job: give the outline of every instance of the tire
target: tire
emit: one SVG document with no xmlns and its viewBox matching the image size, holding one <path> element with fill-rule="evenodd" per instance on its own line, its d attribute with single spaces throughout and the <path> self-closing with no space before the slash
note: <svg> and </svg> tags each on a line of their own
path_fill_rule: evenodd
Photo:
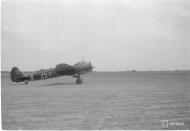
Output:
<svg viewBox="0 0 190 131">
<path fill-rule="evenodd" d="M 78 78 L 76 81 L 77 86 L 78 85 L 83 83 L 83 82 L 82 78 Z"/>
<path fill-rule="evenodd" d="M 29 81 L 25 81 L 25 85 L 27 85 Z"/>
</svg>

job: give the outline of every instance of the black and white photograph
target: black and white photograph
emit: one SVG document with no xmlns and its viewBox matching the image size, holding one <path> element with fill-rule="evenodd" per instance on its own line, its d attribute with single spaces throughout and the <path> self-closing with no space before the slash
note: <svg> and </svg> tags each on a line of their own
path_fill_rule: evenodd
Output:
<svg viewBox="0 0 190 131">
<path fill-rule="evenodd" d="M 1 116 L 2 130 L 190 130 L 190 0 L 1 0 Z"/>
</svg>

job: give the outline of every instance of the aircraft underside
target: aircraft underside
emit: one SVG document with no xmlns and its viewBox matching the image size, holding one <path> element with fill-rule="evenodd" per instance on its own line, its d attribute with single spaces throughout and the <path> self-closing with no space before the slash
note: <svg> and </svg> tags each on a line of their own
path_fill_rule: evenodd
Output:
<svg viewBox="0 0 190 131">
<path fill-rule="evenodd" d="M 83 79 L 82 76 L 81 78 L 79 74 L 76 78 L 76 76 L 71 76 L 78 79 L 76 79 L 76 84 L 78 85 L 83 83 Z M 30 80 L 26 80 L 24 83 L 27 85 L 28 84 Z M 44 80 L 46 79 L 42 79 L 40 80 Z"/>
</svg>

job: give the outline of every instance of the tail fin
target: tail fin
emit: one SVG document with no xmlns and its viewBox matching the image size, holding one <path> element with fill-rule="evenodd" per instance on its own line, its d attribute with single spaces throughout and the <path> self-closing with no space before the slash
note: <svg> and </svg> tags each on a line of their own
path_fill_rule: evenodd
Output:
<svg viewBox="0 0 190 131">
<path fill-rule="evenodd" d="M 28 77 L 24 76 L 24 75 L 17 67 L 13 67 L 10 73 L 11 77 L 11 80 L 14 82 L 19 82 L 23 81 L 28 80 Z"/>
</svg>

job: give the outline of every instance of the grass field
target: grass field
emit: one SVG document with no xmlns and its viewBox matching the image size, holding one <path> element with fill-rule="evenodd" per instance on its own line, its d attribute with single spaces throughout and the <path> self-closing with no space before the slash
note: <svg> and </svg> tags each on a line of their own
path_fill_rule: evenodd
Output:
<svg viewBox="0 0 190 131">
<path fill-rule="evenodd" d="M 40 81 L 34 81 L 25 86 L 23 83 L 14 83 L 10 81 L 10 77 L 8 73 L 1 73 L 1 79 L 2 123 L 3 129 L 15 129 L 13 130 L 24 129 L 28 130 L 33 129 L 149 129 L 190 129 L 190 72 L 109 72 L 105 73 L 94 73 L 92 77 L 90 74 L 83 76 L 84 81 L 84 85 L 75 85 L 75 79 L 71 77 L 60 77 L 56 79 L 51 79 Z M 167 121 L 161 121 L 163 120 L 169 120 Z"/>
</svg>

